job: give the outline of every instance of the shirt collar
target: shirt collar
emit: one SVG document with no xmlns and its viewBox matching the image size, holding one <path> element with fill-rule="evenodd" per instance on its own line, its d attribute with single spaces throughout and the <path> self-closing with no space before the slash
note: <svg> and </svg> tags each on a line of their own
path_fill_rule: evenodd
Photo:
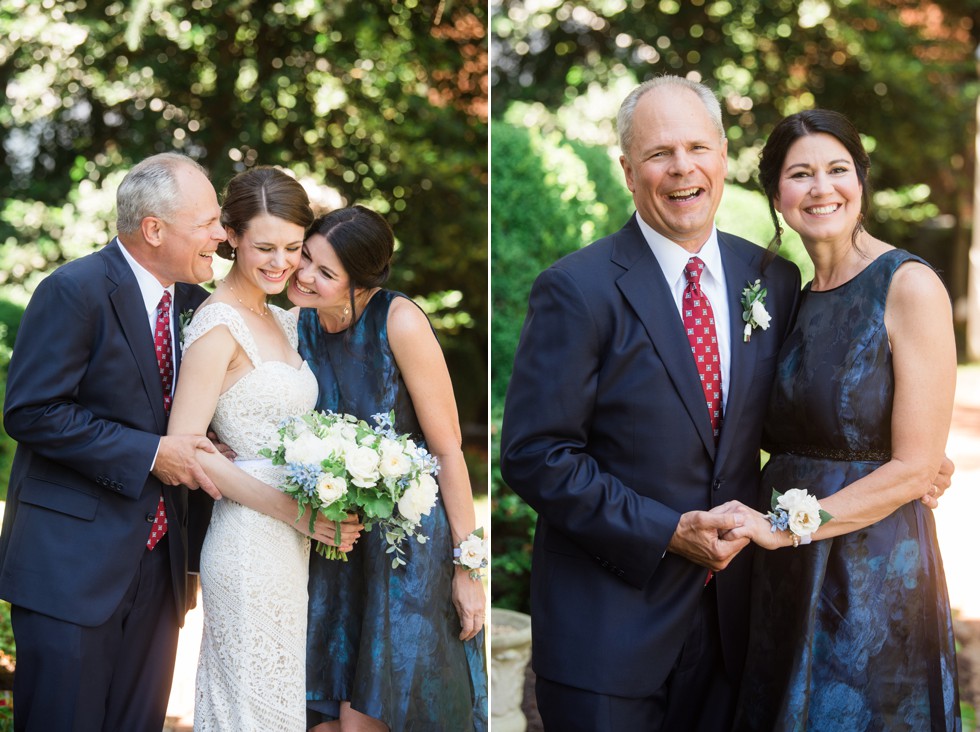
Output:
<svg viewBox="0 0 980 732">
<path fill-rule="evenodd" d="M 695 255 L 653 229 L 636 213 L 636 220 L 645 239 L 661 267 L 671 288 L 686 284 L 684 269 L 691 256 L 698 256 L 704 263 L 705 273 L 721 286 L 724 282 L 717 228 L 713 225 L 706 241 Z"/>
<path fill-rule="evenodd" d="M 174 285 L 164 288 L 156 277 L 140 264 L 128 251 L 121 241 L 117 237 L 116 241 L 123 255 L 133 272 L 135 276 L 142 295 L 147 313 L 154 313 L 163 295 L 164 290 L 169 291 L 172 297 L 176 294 Z"/>
</svg>

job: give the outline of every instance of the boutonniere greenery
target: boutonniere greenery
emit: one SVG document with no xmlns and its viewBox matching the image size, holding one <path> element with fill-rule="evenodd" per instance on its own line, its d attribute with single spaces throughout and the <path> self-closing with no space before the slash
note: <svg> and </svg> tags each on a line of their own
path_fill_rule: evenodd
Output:
<svg viewBox="0 0 980 732">
<path fill-rule="evenodd" d="M 742 320 L 746 323 L 743 334 L 743 342 L 750 342 L 752 330 L 756 328 L 767 330 L 770 324 L 771 317 L 765 306 L 765 299 L 768 291 L 761 286 L 761 281 L 757 278 L 754 283 L 743 289 L 741 301 L 743 308 Z"/>
<path fill-rule="evenodd" d="M 184 334 L 187 327 L 190 323 L 193 317 L 194 309 L 186 309 L 179 314 L 178 319 L 178 335 L 182 348 L 184 343 Z"/>
</svg>

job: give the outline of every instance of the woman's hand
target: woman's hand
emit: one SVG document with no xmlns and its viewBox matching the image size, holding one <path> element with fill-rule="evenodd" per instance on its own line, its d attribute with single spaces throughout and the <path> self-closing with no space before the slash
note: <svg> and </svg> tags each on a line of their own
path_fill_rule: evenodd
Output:
<svg viewBox="0 0 980 732">
<path fill-rule="evenodd" d="M 293 525 L 298 530 L 313 539 L 321 542 L 329 546 L 335 546 L 345 553 L 352 550 L 363 529 L 363 525 L 356 514 L 348 514 L 347 518 L 339 524 L 341 533 L 337 533 L 337 523 L 328 519 L 319 514 L 316 519 L 313 532 L 309 532 L 309 523 L 306 517 L 301 518 Z"/>
<path fill-rule="evenodd" d="M 452 599 L 460 620 L 462 629 L 458 639 L 465 641 L 475 637 L 484 625 L 486 606 L 486 600 L 482 581 L 471 579 L 468 568 L 456 566 L 454 572 L 452 590 Z"/>
<path fill-rule="evenodd" d="M 760 547 L 771 550 L 787 546 L 787 532 L 783 531 L 772 532 L 772 525 L 765 515 L 736 501 L 731 501 L 712 510 L 712 512 L 730 512 L 737 511 L 745 517 L 742 525 L 730 530 L 721 538 L 728 539 L 747 538 Z"/>
</svg>

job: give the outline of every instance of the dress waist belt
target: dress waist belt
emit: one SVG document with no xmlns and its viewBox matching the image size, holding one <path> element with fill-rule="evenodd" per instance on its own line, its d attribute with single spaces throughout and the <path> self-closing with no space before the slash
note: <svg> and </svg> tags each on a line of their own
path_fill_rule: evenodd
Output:
<svg viewBox="0 0 980 732">
<path fill-rule="evenodd" d="M 772 448 L 771 453 L 783 453 L 819 459 L 848 462 L 871 462 L 886 463 L 892 458 L 889 450 L 854 450 L 843 448 L 837 448 L 803 445 L 780 445 Z"/>
</svg>

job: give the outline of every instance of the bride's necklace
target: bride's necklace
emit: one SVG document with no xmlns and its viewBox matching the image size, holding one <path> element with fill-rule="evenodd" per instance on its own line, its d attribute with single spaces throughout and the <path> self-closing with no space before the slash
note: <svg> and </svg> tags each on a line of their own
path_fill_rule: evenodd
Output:
<svg viewBox="0 0 980 732">
<path fill-rule="evenodd" d="M 231 284 L 226 281 L 227 286 L 232 294 L 239 303 L 241 305 L 250 311 L 264 318 L 269 313 L 269 309 L 266 303 L 261 311 L 257 311 L 242 301 L 235 292 Z"/>
</svg>

